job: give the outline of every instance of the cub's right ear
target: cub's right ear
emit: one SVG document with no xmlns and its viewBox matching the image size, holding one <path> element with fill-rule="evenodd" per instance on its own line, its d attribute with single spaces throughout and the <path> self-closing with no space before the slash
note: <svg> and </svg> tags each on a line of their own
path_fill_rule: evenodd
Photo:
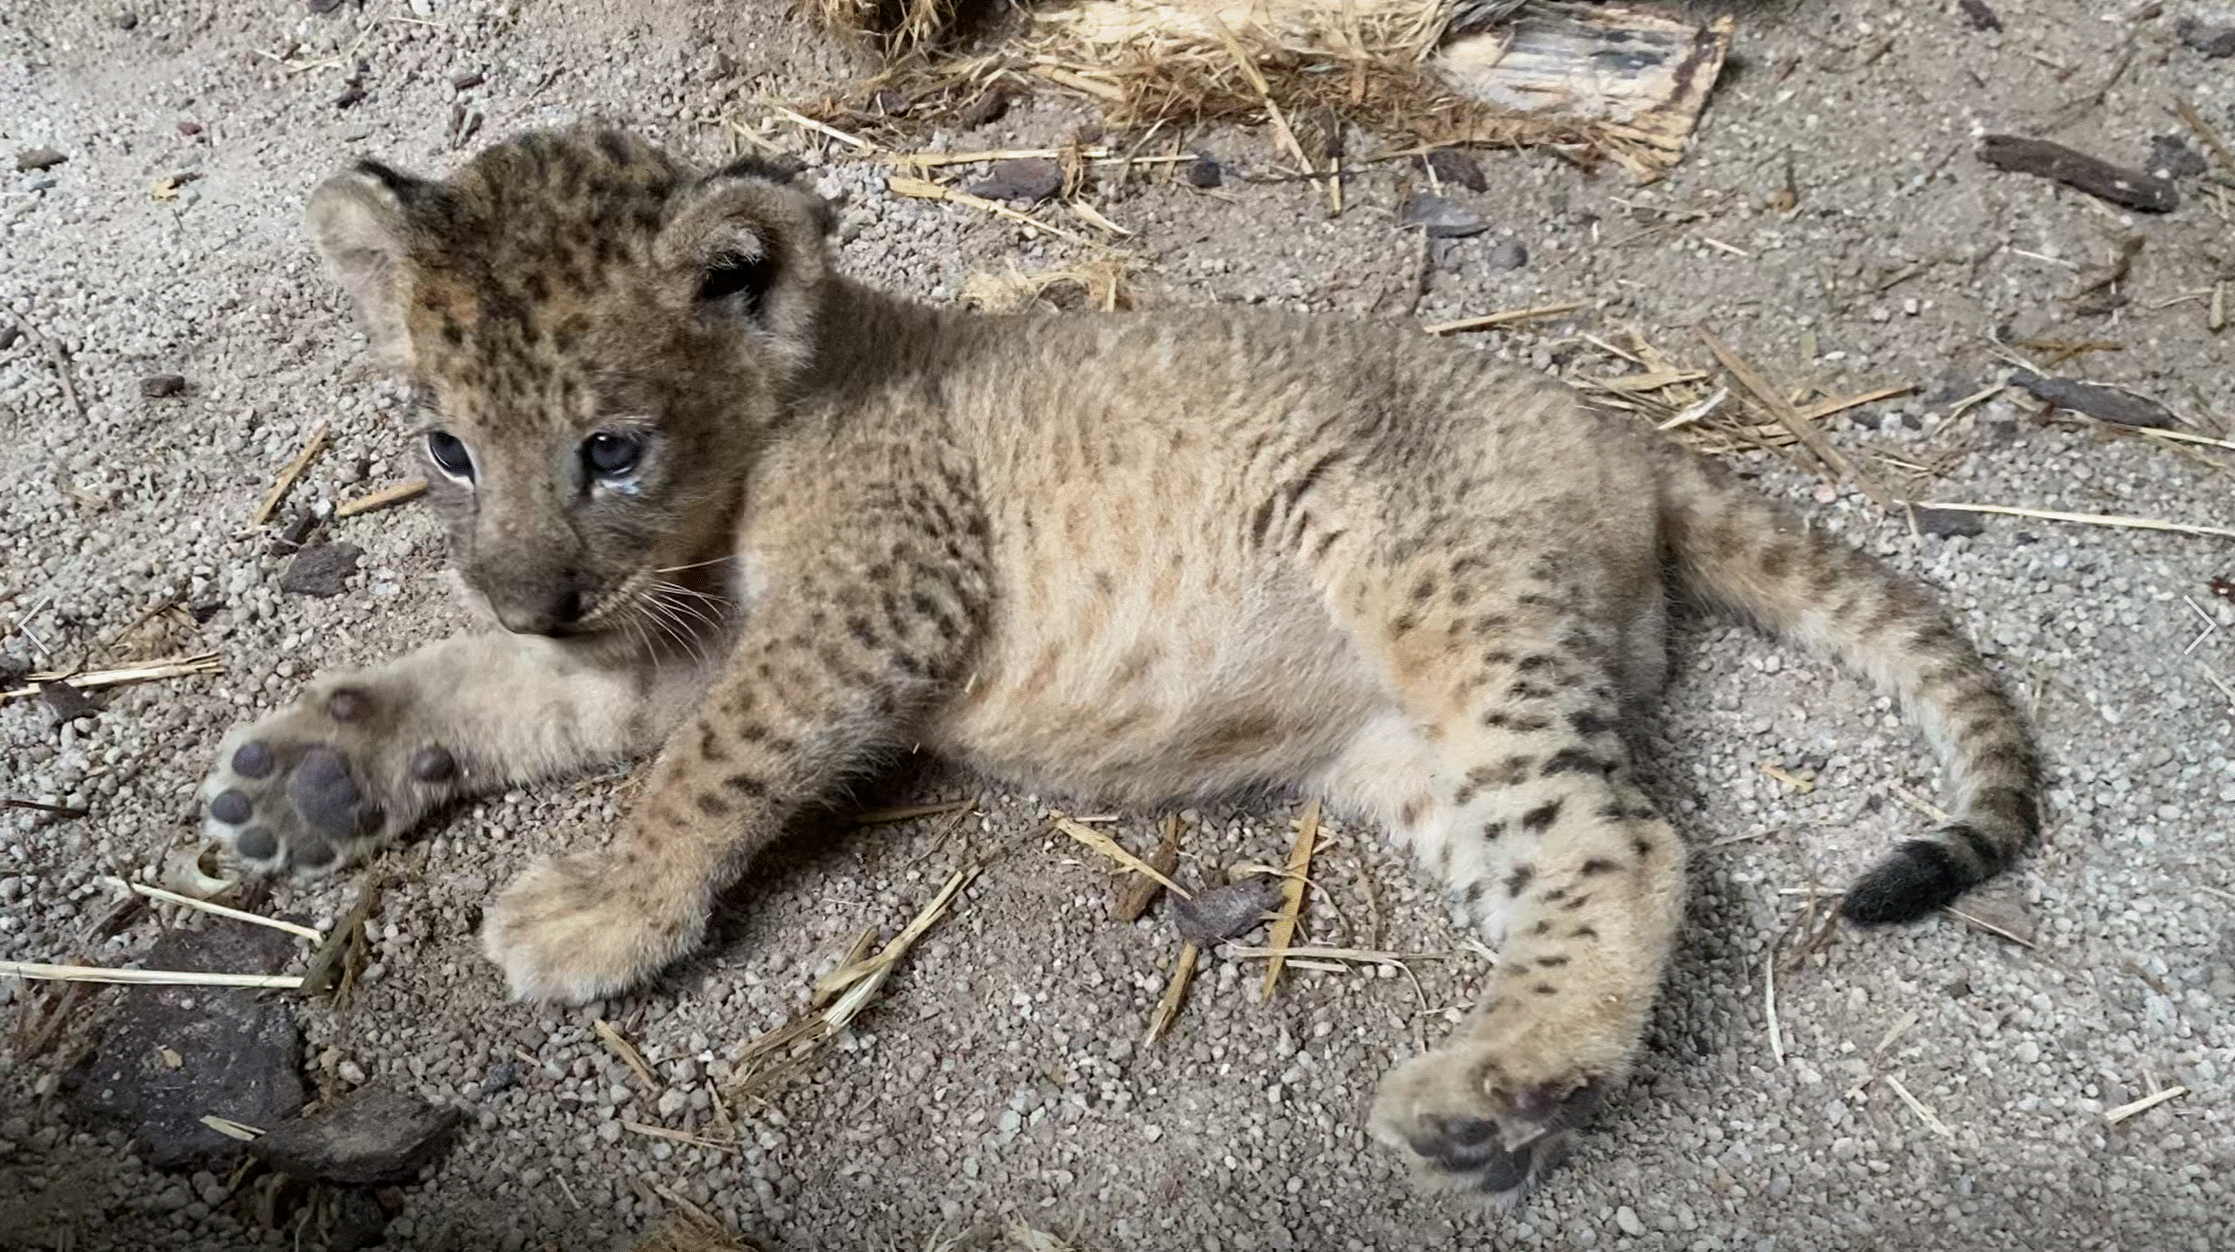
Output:
<svg viewBox="0 0 2235 1252">
<path fill-rule="evenodd" d="M 434 186 L 369 160 L 327 179 L 313 192 L 306 207 L 305 222 L 332 274 L 353 298 L 377 359 L 388 368 L 409 372 L 414 360 L 404 315 L 411 297 L 409 260 L 414 202 L 433 198 Z"/>
</svg>

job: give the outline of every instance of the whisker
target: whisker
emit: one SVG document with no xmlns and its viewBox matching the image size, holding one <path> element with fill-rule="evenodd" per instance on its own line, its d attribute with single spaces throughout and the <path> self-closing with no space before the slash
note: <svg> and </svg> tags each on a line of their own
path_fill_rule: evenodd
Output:
<svg viewBox="0 0 2235 1252">
<path fill-rule="evenodd" d="M 652 572 L 656 574 L 663 574 L 674 573 L 708 566 L 739 559 L 739 554 L 732 553 L 727 555 L 687 564 L 655 568 Z"/>
</svg>

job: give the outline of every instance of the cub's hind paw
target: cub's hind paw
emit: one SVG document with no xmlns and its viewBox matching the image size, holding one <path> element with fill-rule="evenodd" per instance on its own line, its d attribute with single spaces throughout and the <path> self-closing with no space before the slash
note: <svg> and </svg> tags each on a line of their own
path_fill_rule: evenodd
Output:
<svg viewBox="0 0 2235 1252">
<path fill-rule="evenodd" d="M 403 743 L 398 719 L 364 688 L 342 685 L 312 695 L 251 725 L 237 728 L 222 741 L 216 764 L 203 783 L 204 836 L 225 845 L 242 864 L 257 872 L 316 877 L 364 859 L 449 794 L 460 773 L 457 759 L 441 745 Z"/>
<path fill-rule="evenodd" d="M 1602 1080 L 1578 1075 L 1533 1082 L 1511 1078 L 1493 1047 L 1472 1041 L 1425 1054 L 1400 1064 L 1382 1081 L 1370 1119 L 1375 1137 L 1405 1153 L 1416 1182 L 1426 1190 L 1471 1192 L 1501 1206 L 1513 1206 L 1567 1154 L 1573 1130 L 1597 1108 L 1605 1093 Z"/>
</svg>

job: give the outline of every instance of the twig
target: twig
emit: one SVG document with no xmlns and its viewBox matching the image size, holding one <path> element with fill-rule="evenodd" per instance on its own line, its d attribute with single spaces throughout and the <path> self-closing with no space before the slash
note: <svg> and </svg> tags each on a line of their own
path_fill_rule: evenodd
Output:
<svg viewBox="0 0 2235 1252">
<path fill-rule="evenodd" d="M 1701 325 L 1695 331 L 1710 351 L 1739 384 L 1800 442 L 1811 450 L 1835 476 L 1852 479 L 1858 488 L 1882 508 L 1887 507 L 1887 498 L 1871 479 L 1850 462 L 1821 432 L 1807 416 L 1801 413 L 1747 361 L 1705 327 Z"/>
<path fill-rule="evenodd" d="M 623 1130 L 636 1134 L 691 1146 L 708 1148 L 720 1151 L 738 1151 L 739 1144 L 711 1139 L 661 1126 L 623 1119 L 619 1122 Z"/>
<path fill-rule="evenodd" d="M 1775 1065 L 1783 1066 L 1787 1057 L 1778 1013 L 1775 982 L 1775 970 L 1776 962 L 1774 958 L 1764 961 L 1764 1001 L 1768 1038 Z"/>
<path fill-rule="evenodd" d="M 338 520 L 386 508 L 411 500 L 425 493 L 429 484 L 424 480 L 415 478 L 398 482 L 338 504 L 333 513 Z"/>
<path fill-rule="evenodd" d="M 875 147 L 870 141 L 820 122 L 779 105 L 771 105 L 771 112 L 777 117 L 798 126 L 817 132 L 862 151 L 874 151 Z"/>
<path fill-rule="evenodd" d="M 106 879 L 108 883 L 154 900 L 175 904 L 214 915 L 282 931 L 315 943 L 323 941 L 324 933 L 311 927 L 232 908 L 142 883 L 132 882 L 113 876 Z"/>
<path fill-rule="evenodd" d="M 658 1090 L 661 1085 L 643 1055 L 604 1018 L 593 1020 L 593 1030 L 610 1051 L 632 1072 L 647 1089 Z"/>
<path fill-rule="evenodd" d="M 0 799 L 0 807 L 47 813 L 63 819 L 72 819 L 86 817 L 89 813 L 88 809 L 76 807 L 50 804 L 26 799 L 12 798 Z"/>
<path fill-rule="evenodd" d="M 981 197 L 925 180 L 894 174 L 887 178 L 888 189 L 898 195 L 951 202 L 1009 219 L 1059 238 L 1097 248 L 1108 247 L 1084 236 L 1046 222 L 1029 214 Z"/>
<path fill-rule="evenodd" d="M 1276 951 L 1268 963 L 1261 993 L 1261 1001 L 1271 1000 L 1285 961 L 1278 951 L 1289 948 L 1296 932 L 1308 886 L 1308 876 L 1312 857 L 1317 843 L 1320 818 L 1320 801 L 1315 798 L 1308 802 L 1298 826 L 1297 836 L 1291 849 L 1283 884 L 1283 903 L 1274 923 L 1267 947 Z"/>
<path fill-rule="evenodd" d="M 1137 921 L 1145 914 L 1163 887 L 1160 877 L 1169 875 L 1176 869 L 1181 848 L 1182 822 L 1177 813 L 1166 816 L 1158 848 L 1151 854 L 1148 862 L 1158 875 L 1135 874 L 1124 883 L 1115 911 L 1119 920 L 1127 922 Z"/>
<path fill-rule="evenodd" d="M 1896 1075 L 1886 1074 L 1883 1079 L 1901 1101 L 1934 1133 L 1944 1138 L 1953 1138 L 1953 1132 L 1925 1106 L 1915 1098 Z"/>
<path fill-rule="evenodd" d="M 1125 849 L 1108 836 L 1071 818 L 1058 818 L 1054 824 L 1058 830 L 1106 858 L 1134 872 L 1148 877 L 1183 899 L 1192 898 L 1192 894 L 1156 868 Z"/>
<path fill-rule="evenodd" d="M 9 691 L 0 691 L 0 703 L 38 695 L 38 684 L 65 680 L 80 691 L 99 689 L 171 678 L 218 672 L 223 667 L 217 653 L 211 652 L 171 658 L 114 669 L 72 674 L 68 671 L 41 671 L 28 676 L 32 685 Z"/>
<path fill-rule="evenodd" d="M 1400 952 L 1338 947 L 1304 945 L 1300 946 L 1233 947 L 1222 949 L 1223 956 L 1236 959 L 1280 959 L 1284 958 L 1353 961 L 1372 964 L 1398 964 L 1410 960 L 1434 960 L 1449 959 L 1455 954 L 1448 952 Z"/>
<path fill-rule="evenodd" d="M 49 964 L 32 962 L 0 961 L 0 975 L 34 979 L 138 985 L 168 985 L 291 989 L 299 987 L 303 981 L 299 976 L 211 973 L 184 971 L 148 970 Z"/>
<path fill-rule="evenodd" d="M 2175 98 L 2173 108 L 2180 119 L 2230 173 L 2235 173 L 2235 153 L 2222 138 L 2214 127 L 2184 98 Z"/>
<path fill-rule="evenodd" d="M 1945 906 L 1945 911 L 1958 920 L 1973 927 L 2028 949 L 2035 949 L 2039 946 L 2031 940 L 2008 929 L 1955 906 Z"/>
<path fill-rule="evenodd" d="M 328 423 L 322 419 L 314 428 L 299 452 L 287 466 L 282 470 L 251 519 L 251 526 L 261 526 L 267 523 L 292 486 L 326 444 L 328 435 Z"/>
<path fill-rule="evenodd" d="M 1153 1045 L 1167 1033 L 1185 1002 L 1199 956 L 1199 950 L 1194 943 L 1185 943 L 1152 1016 L 1143 1043 Z"/>
<path fill-rule="evenodd" d="M 2023 517 L 2040 520 L 2112 527 L 2128 528 L 2220 538 L 2235 538 L 2235 529 L 2165 521 L 2150 518 L 2030 509 L 2021 507 L 1954 502 L 1913 503 L 1914 508 L 1962 511 Z"/>
<path fill-rule="evenodd" d="M 1555 316 L 1575 311 L 1586 306 L 1581 301 L 1559 304 L 1503 311 L 1480 316 L 1423 325 L 1422 332 L 1433 335 L 1443 335 L 1496 327 L 1523 321 Z"/>
<path fill-rule="evenodd" d="M 2189 1089 L 2184 1085 L 2175 1085 L 2129 1103 L 2106 1111 L 2103 1116 L 2106 1123 L 2115 1126 L 2141 1113 L 2189 1093 Z"/>
</svg>

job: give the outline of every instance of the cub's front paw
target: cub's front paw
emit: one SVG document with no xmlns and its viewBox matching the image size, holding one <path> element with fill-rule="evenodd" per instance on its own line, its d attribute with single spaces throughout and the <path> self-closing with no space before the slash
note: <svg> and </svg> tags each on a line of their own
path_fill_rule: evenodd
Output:
<svg viewBox="0 0 2235 1252">
<path fill-rule="evenodd" d="M 658 887 L 631 876 L 626 862 L 605 851 L 573 854 L 535 864 L 504 890 L 484 921 L 483 951 L 503 970 L 510 993 L 518 1000 L 581 1003 L 628 991 L 698 945 L 706 928 L 705 907 L 664 895 Z"/>
<path fill-rule="evenodd" d="M 1514 1038 L 1473 1037 L 1400 1063 L 1383 1079 L 1369 1120 L 1375 1138 L 1401 1150 L 1410 1161 L 1415 1181 L 1428 1190 L 1472 1192 L 1504 1207 L 1516 1203 L 1566 1154 L 1573 1129 L 1597 1108 L 1611 1079 L 1549 1055 L 1529 1055 L 1531 1031 Z"/>
<path fill-rule="evenodd" d="M 365 858 L 458 790 L 461 764 L 449 747 L 414 734 L 405 702 L 373 685 L 341 679 L 322 684 L 296 704 L 228 733 L 200 793 L 205 806 L 204 835 L 227 846 L 240 861 L 257 872 L 315 877 Z"/>
</svg>

